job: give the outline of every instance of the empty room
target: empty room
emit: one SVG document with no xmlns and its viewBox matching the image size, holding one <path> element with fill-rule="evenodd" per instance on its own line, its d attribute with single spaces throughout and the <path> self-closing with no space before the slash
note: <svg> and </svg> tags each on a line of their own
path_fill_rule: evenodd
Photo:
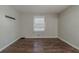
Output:
<svg viewBox="0 0 79 59">
<path fill-rule="evenodd" d="M 79 53 L 79 5 L 0 5 L 0 52 L 3 53 Z"/>
</svg>

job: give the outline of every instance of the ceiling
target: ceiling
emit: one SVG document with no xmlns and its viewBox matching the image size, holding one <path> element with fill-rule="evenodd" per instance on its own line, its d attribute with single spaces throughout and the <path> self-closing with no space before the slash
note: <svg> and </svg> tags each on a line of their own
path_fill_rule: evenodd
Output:
<svg viewBox="0 0 79 59">
<path fill-rule="evenodd" d="M 12 6 L 12 7 L 21 12 L 26 13 L 60 13 L 61 12 L 68 7 L 70 6 L 67 5 L 16 5 Z"/>
</svg>

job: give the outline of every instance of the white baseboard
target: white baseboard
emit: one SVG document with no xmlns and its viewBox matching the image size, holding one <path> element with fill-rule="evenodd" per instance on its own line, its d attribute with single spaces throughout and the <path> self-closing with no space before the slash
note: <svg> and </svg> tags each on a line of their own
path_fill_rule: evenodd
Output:
<svg viewBox="0 0 79 59">
<path fill-rule="evenodd" d="M 26 37 L 25 35 L 25 38 L 57 38 L 57 36 L 38 36 Z"/>
<path fill-rule="evenodd" d="M 4 46 L 4 47 L 0 49 L 0 53 L 2 51 L 15 42 L 20 38 L 17 38 L 17 39 Z"/>
<path fill-rule="evenodd" d="M 71 46 L 79 50 L 79 47 L 75 46 L 76 45 L 72 44 L 64 39 L 60 37 L 58 37 L 59 39 L 65 42 Z"/>
</svg>

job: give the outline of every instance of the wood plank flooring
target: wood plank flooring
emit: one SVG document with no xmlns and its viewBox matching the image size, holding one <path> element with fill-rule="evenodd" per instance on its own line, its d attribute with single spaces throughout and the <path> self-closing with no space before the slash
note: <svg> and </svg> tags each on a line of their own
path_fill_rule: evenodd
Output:
<svg viewBox="0 0 79 59">
<path fill-rule="evenodd" d="M 79 51 L 76 49 L 72 47 L 66 43 L 60 40 L 61 39 L 53 38 L 29 38 L 25 39 L 20 39 L 5 49 L 0 53 L 78 53 Z"/>
</svg>

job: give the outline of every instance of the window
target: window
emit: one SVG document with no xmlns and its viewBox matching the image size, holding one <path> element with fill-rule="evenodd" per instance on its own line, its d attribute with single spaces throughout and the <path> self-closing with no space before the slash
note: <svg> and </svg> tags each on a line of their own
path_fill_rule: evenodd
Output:
<svg viewBox="0 0 79 59">
<path fill-rule="evenodd" d="M 33 30 L 36 31 L 45 31 L 45 20 L 44 16 L 35 16 L 34 18 L 34 22 L 33 27 L 34 25 Z"/>
</svg>

